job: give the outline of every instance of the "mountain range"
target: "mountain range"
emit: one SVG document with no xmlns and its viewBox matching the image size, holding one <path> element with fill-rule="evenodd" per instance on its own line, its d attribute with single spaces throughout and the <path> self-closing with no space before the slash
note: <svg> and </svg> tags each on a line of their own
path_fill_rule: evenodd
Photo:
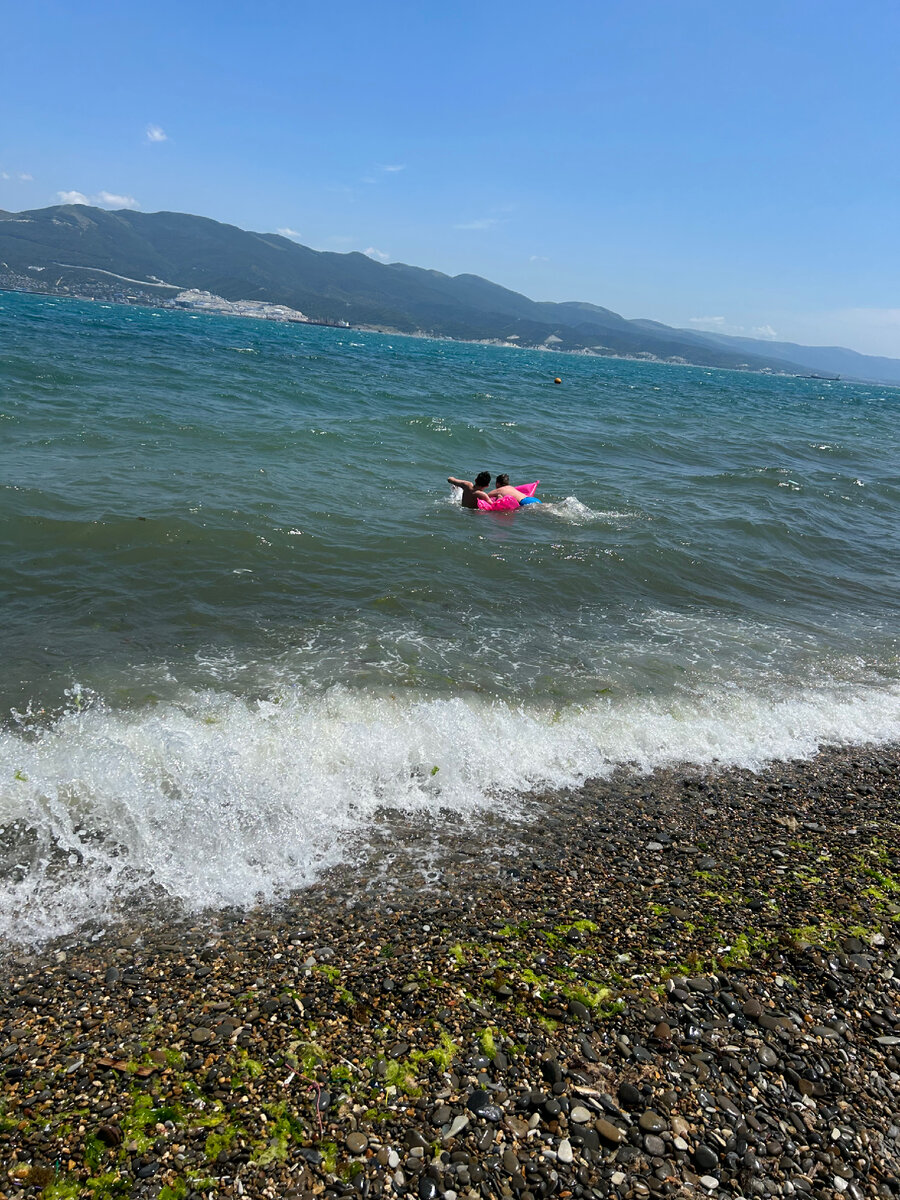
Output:
<svg viewBox="0 0 900 1200">
<path fill-rule="evenodd" d="M 810 347 L 673 328 L 651 320 L 629 320 L 610 310 L 585 302 L 539 302 L 472 274 L 452 275 L 400 263 L 379 263 L 361 253 L 316 251 L 277 234 L 256 233 L 198 216 L 168 212 L 107 211 L 83 205 L 65 205 L 14 213 L 0 210 L 0 287 L 151 302 L 171 298 L 187 288 L 207 291 L 231 301 L 252 300 L 290 306 L 316 321 L 472 340 L 492 340 L 527 346 L 657 359 L 701 365 L 804 374 L 838 375 L 900 384 L 900 360 L 870 357 L 839 347 Z"/>
</svg>

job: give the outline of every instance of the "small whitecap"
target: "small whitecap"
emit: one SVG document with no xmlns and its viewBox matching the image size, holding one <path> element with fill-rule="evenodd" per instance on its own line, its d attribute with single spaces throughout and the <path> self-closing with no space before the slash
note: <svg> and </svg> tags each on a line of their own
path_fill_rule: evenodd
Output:
<svg viewBox="0 0 900 1200">
<path fill-rule="evenodd" d="M 593 510 L 574 496 L 570 496 L 561 501 L 545 503 L 543 507 L 554 516 L 568 523 L 575 524 L 586 524 L 609 515 Z M 537 510 L 537 506 L 533 507 Z"/>
</svg>

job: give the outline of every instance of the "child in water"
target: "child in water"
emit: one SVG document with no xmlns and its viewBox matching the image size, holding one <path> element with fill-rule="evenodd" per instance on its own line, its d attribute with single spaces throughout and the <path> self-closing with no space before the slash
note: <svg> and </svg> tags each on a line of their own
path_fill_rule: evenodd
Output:
<svg viewBox="0 0 900 1200">
<path fill-rule="evenodd" d="M 479 499 L 487 500 L 491 498 L 484 489 L 489 485 L 491 477 L 490 473 L 482 471 L 477 475 L 474 483 L 453 477 L 448 477 L 448 483 L 462 490 L 461 506 L 473 509 L 477 508 Z"/>
<path fill-rule="evenodd" d="M 489 498 L 494 499 L 503 496 L 509 496 L 515 498 L 518 502 L 526 498 L 526 494 L 515 487 L 509 484 L 509 478 L 508 474 L 498 474 L 496 478 L 496 485 L 494 489 L 488 493 Z"/>
</svg>

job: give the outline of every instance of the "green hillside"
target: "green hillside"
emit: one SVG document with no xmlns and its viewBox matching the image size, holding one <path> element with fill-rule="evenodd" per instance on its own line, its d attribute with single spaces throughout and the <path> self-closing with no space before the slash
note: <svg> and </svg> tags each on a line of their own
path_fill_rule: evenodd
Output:
<svg viewBox="0 0 900 1200">
<path fill-rule="evenodd" d="M 360 253 L 340 254 L 313 250 L 275 234 L 253 233 L 205 218 L 176 213 L 111 212 L 76 204 L 18 213 L 0 212 L 0 277 L 23 278 L 39 290 L 67 289 L 85 295 L 104 273 L 145 284 L 148 294 L 168 297 L 187 287 L 206 290 L 230 300 L 260 300 L 289 306 L 316 320 L 335 321 L 466 339 L 503 339 L 529 346 L 543 345 L 551 337 L 554 348 L 680 359 L 701 365 L 785 369 L 785 362 L 748 349 L 727 346 L 663 326 L 650 328 L 589 303 L 540 303 L 474 275 L 455 276 L 398 263 L 381 264 Z"/>
</svg>

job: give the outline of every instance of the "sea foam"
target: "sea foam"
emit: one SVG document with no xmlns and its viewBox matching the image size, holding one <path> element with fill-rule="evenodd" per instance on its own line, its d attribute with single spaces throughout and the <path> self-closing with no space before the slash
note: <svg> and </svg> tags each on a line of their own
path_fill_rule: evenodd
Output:
<svg viewBox="0 0 900 1200">
<path fill-rule="evenodd" d="M 195 912 L 211 906 L 251 906 L 312 882 L 328 867 L 364 853 L 367 834 L 380 808 L 419 814 L 428 822 L 473 820 L 486 809 L 515 819 L 526 812 L 518 795 L 544 787 L 570 786 L 628 763 L 643 771 L 680 762 L 758 767 L 770 760 L 811 756 L 822 743 L 886 742 L 900 733 L 900 687 L 852 688 L 848 685 L 779 696 L 714 689 L 674 699 L 600 697 L 592 703 L 557 710 L 473 697 L 380 696 L 346 688 L 248 700 L 212 690 L 186 692 L 176 701 L 136 711 L 115 711 L 98 702 L 25 734 L 12 728 L 0 734 L 0 823 L 4 832 L 0 880 L 0 936 L 27 943 L 110 919 L 124 900 L 162 895 Z"/>
</svg>

